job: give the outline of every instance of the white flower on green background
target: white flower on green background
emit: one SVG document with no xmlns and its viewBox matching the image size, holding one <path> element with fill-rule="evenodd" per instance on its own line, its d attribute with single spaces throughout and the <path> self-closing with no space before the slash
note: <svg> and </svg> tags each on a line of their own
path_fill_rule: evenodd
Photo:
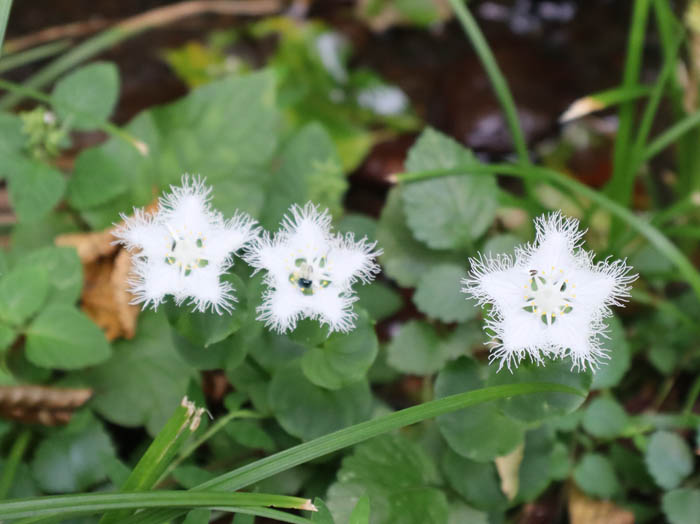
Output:
<svg viewBox="0 0 700 524">
<path fill-rule="evenodd" d="M 263 296 L 263 303 L 258 309 L 258 318 L 274 330 L 282 333 L 295 328 L 298 320 L 305 318 L 316 320 L 329 327 L 329 332 L 336 331 L 347 332 L 353 329 L 357 315 L 353 312 L 353 304 L 357 299 L 351 287 L 358 279 L 367 284 L 380 270 L 374 259 L 381 253 L 366 238 L 356 241 L 352 232 L 345 235 L 331 233 L 331 217 L 326 210 L 321 212 L 311 202 L 302 207 L 296 205 L 292 206 L 282 222 L 280 230 L 272 236 L 267 232 L 252 242 L 244 258 L 257 270 L 266 270 L 265 283 L 269 288 Z"/>
<path fill-rule="evenodd" d="M 583 370 L 587 368 L 596 369 L 602 360 L 609 358 L 607 351 L 601 344 L 606 328 L 604 319 L 612 314 L 610 306 L 622 306 L 629 296 L 630 285 L 637 277 L 624 260 L 605 260 L 593 263 L 594 254 L 582 248 L 584 231 L 579 231 L 579 220 L 564 217 L 558 212 L 535 219 L 536 232 L 535 242 L 516 248 L 515 255 L 481 255 L 470 260 L 471 270 L 468 277 L 462 280 L 464 292 L 478 301 L 480 305 L 491 305 L 490 316 L 486 321 L 484 329 L 492 334 L 490 359 L 500 361 L 499 370 L 505 365 L 510 369 L 526 357 L 541 364 L 544 358 L 571 357 L 572 369 Z"/>
<path fill-rule="evenodd" d="M 134 296 L 134 303 L 143 303 L 144 308 L 150 306 L 156 309 L 164 300 L 167 295 L 172 295 L 179 306 L 186 300 L 198 311 L 203 312 L 210 309 L 219 314 L 231 310 L 236 299 L 231 284 L 220 278 L 233 263 L 233 254 L 258 233 L 254 220 L 245 214 L 237 213 L 230 220 L 225 220 L 221 213 L 210 207 L 211 187 L 205 185 L 205 179 L 184 175 L 179 187 L 171 186 L 171 193 L 160 196 L 157 212 L 151 213 L 136 208 L 132 217 L 121 215 L 123 223 L 117 226 L 114 235 L 133 255 L 133 272 L 129 281 L 130 291 Z"/>
</svg>

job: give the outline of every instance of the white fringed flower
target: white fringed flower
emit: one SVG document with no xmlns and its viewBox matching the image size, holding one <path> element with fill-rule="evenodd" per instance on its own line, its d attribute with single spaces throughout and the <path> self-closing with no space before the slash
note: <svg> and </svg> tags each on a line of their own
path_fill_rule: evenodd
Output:
<svg viewBox="0 0 700 524">
<path fill-rule="evenodd" d="M 599 335 L 603 336 L 606 328 L 603 319 L 611 315 L 610 306 L 622 306 L 629 296 L 630 285 L 638 276 L 630 274 L 631 268 L 622 260 L 592 262 L 594 254 L 581 248 L 585 231 L 579 231 L 579 220 L 564 217 L 558 212 L 535 219 L 536 242 L 516 248 L 514 257 L 507 255 L 480 255 L 475 259 L 470 259 L 471 271 L 463 281 L 463 291 L 478 301 L 480 305 L 491 304 L 491 315 L 484 328 L 493 334 L 491 360 L 500 360 L 499 370 L 505 365 L 510 369 L 526 356 L 539 364 L 545 356 L 550 358 L 571 356 L 573 370 L 596 369 L 602 359 L 608 359 L 607 350 L 602 347 Z"/>
<path fill-rule="evenodd" d="M 370 282 L 380 270 L 374 259 L 381 253 L 375 249 L 376 242 L 370 243 L 364 238 L 356 242 L 352 233 L 335 235 L 330 232 L 331 218 L 326 209 L 322 214 L 314 204 L 308 203 L 303 208 L 294 205 L 282 222 L 280 230 L 272 237 L 267 232 L 255 240 L 244 257 L 257 270 L 267 270 L 265 281 L 268 288 L 263 297 L 263 303 L 258 309 L 258 320 L 264 321 L 266 325 L 281 333 L 295 329 L 298 319 L 311 318 L 329 326 L 329 332 L 336 331 L 349 332 L 353 327 L 356 316 L 351 307 L 357 299 L 350 286 L 358 279 L 365 283 Z"/>
<path fill-rule="evenodd" d="M 162 303 L 167 295 L 172 295 L 179 306 L 188 298 L 195 311 L 204 312 L 209 308 L 219 314 L 231 310 L 236 299 L 231 285 L 219 279 L 233 263 L 232 254 L 258 233 L 255 223 L 249 216 L 238 212 L 231 220 L 225 220 L 220 212 L 213 210 L 210 205 L 211 187 L 205 185 L 205 179 L 184 175 L 180 187 L 171 186 L 171 194 L 165 194 L 160 198 L 157 212 L 149 213 L 136 208 L 132 217 L 121 215 L 123 223 L 117 226 L 113 234 L 128 250 L 133 251 L 133 274 L 129 281 L 131 293 L 135 296 L 134 303 L 143 303 L 144 308 L 151 306 L 155 309 Z"/>
</svg>

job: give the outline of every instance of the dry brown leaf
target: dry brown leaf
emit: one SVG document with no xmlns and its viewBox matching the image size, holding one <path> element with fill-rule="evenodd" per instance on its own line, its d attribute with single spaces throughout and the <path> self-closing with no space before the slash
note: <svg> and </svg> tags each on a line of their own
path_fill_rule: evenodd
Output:
<svg viewBox="0 0 700 524">
<path fill-rule="evenodd" d="M 141 308 L 131 303 L 133 296 L 128 290 L 128 276 L 131 271 L 131 256 L 126 250 L 122 249 L 117 254 L 114 260 L 114 265 L 110 280 L 113 297 L 113 301 L 116 307 L 116 313 L 124 337 L 128 339 L 132 338 L 135 334 L 138 316 Z"/>
<path fill-rule="evenodd" d="M 571 524 L 634 524 L 634 514 L 630 511 L 619 507 L 609 501 L 598 500 L 590 498 L 585 495 L 578 489 L 572 485 L 569 490 L 568 506 Z"/>
<path fill-rule="evenodd" d="M 131 269 L 131 256 L 125 249 L 114 243 L 113 228 L 109 228 L 102 231 L 59 235 L 54 239 L 57 246 L 74 246 L 83 265 L 85 279 L 81 301 L 83 311 L 98 325 L 103 329 L 108 340 L 113 340 L 120 337 L 131 338 L 135 335 L 139 308 L 130 304 L 133 297 L 128 290 L 128 275 Z M 145 212 L 156 212 L 158 204 L 157 198 L 145 208 Z"/>
<path fill-rule="evenodd" d="M 383 32 L 396 25 L 405 25 L 408 23 L 406 18 L 395 6 L 388 2 L 381 8 L 379 12 L 370 14 L 372 10 L 371 8 L 372 0 L 360 0 L 356 5 L 356 11 L 372 30 L 376 32 Z M 446 0 L 432 0 L 437 13 L 438 22 L 443 22 L 451 18 L 452 12 Z"/>
<path fill-rule="evenodd" d="M 68 423 L 75 409 L 83 405 L 92 395 L 92 389 L 59 388 L 31 385 L 20 385 L 18 386 L 0 386 L 0 416 L 25 423 L 38 423 L 47 426 L 51 426 Z"/>
<path fill-rule="evenodd" d="M 523 458 L 524 449 L 524 445 L 522 443 L 509 454 L 495 458 L 494 460 L 501 482 L 500 486 L 502 491 L 509 500 L 513 500 L 517 494 L 519 489 L 519 468 Z"/>
<path fill-rule="evenodd" d="M 84 264 L 90 263 L 95 261 L 101 257 L 106 257 L 115 253 L 120 247 L 111 243 L 115 240 L 112 234 L 113 229 L 110 228 L 102 231 L 85 233 L 73 233 L 60 235 L 55 238 L 55 245 L 62 246 L 75 247 L 79 257 Z"/>
</svg>

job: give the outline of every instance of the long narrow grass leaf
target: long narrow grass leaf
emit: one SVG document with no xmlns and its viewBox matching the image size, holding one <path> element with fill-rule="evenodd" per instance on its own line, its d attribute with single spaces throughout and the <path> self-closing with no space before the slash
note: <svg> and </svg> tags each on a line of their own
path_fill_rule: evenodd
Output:
<svg viewBox="0 0 700 524">
<path fill-rule="evenodd" d="M 530 163 L 526 140 L 519 119 L 515 103 L 507 82 L 500 69 L 477 23 L 462 0 L 448 0 L 453 10 L 474 48 L 487 74 L 504 113 L 507 124 L 520 162 L 524 164 Z"/>
<path fill-rule="evenodd" d="M 150 508 L 189 508 L 206 507 L 234 508 L 240 506 L 271 506 L 280 508 L 314 510 L 310 500 L 296 497 L 256 493 L 193 492 L 173 491 L 154 491 L 152 492 L 126 493 L 101 493 L 49 496 L 12 500 L 0 503 L 0 519 L 48 516 L 66 513 L 71 515 L 100 513 L 108 510 Z"/>
<path fill-rule="evenodd" d="M 522 383 L 484 388 L 442 398 L 405 409 L 334 432 L 267 457 L 217 477 L 194 488 L 190 492 L 202 490 L 237 490 L 297 466 L 380 435 L 418 422 L 485 402 L 518 395 L 545 392 L 561 392 L 580 395 L 585 393 L 564 385 L 548 383 Z M 123 524 L 161 524 L 181 514 L 181 510 L 144 511 L 133 516 Z"/>
<path fill-rule="evenodd" d="M 617 87 L 597 92 L 578 99 L 573 102 L 560 117 L 559 122 L 564 123 L 582 117 L 591 113 L 605 109 L 621 103 L 637 99 L 649 95 L 652 91 L 652 87 L 645 85 L 635 85 Z"/>
</svg>

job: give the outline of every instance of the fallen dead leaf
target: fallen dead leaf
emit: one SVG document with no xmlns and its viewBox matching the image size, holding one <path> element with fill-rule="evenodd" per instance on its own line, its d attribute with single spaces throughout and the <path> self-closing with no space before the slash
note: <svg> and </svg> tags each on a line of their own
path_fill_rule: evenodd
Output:
<svg viewBox="0 0 700 524">
<path fill-rule="evenodd" d="M 85 279 L 81 301 L 82 309 L 105 333 L 106 338 L 110 341 L 122 337 L 128 339 L 134 337 L 140 308 L 130 303 L 133 297 L 129 292 L 127 282 L 131 267 L 131 254 L 114 242 L 113 227 L 101 231 L 60 235 L 55 238 L 55 244 L 59 246 L 71 246 L 75 248 L 83 265 Z M 147 213 L 157 210 L 157 199 L 146 208 Z"/>
<path fill-rule="evenodd" d="M 62 246 L 75 247 L 79 257 L 84 264 L 93 262 L 102 257 L 106 257 L 112 255 L 119 250 L 119 246 L 111 243 L 116 239 L 112 236 L 113 227 L 102 231 L 83 233 L 73 233 L 60 235 L 55 238 L 55 245 Z"/>
<path fill-rule="evenodd" d="M 29 385 L 20 385 L 16 386 L 0 386 L 0 416 L 25 423 L 37 423 L 48 426 L 66 424 L 70 419 L 74 411 L 85 403 L 92 395 L 93 391 L 89 389 L 57 388 L 52 387 Z"/>
<path fill-rule="evenodd" d="M 494 460 L 499 477 L 501 482 L 500 486 L 502 491 L 509 500 L 513 500 L 517 494 L 519 489 L 519 468 L 523 458 L 524 449 L 524 445 L 521 444 L 509 454 L 495 458 Z"/>
<path fill-rule="evenodd" d="M 590 498 L 585 495 L 575 486 L 571 485 L 568 491 L 569 495 L 568 502 L 569 515 L 571 524 L 634 524 L 634 514 L 630 511 L 622 508 L 609 501 L 598 500 Z"/>
</svg>

